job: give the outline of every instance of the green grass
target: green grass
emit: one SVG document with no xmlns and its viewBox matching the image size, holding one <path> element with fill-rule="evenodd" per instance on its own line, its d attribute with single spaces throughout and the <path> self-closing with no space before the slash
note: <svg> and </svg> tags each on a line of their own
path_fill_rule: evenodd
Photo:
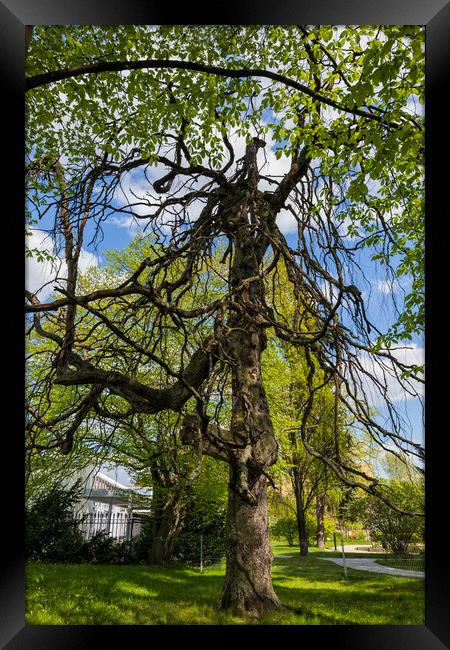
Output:
<svg viewBox="0 0 450 650">
<path fill-rule="evenodd" d="M 251 621 L 215 609 L 224 578 L 224 565 L 209 567 L 202 572 L 176 564 L 165 567 L 144 566 L 68 565 L 48 565 L 30 562 L 27 566 L 26 623 L 33 625 L 68 625 L 215 624 L 245 624 Z M 254 624 L 378 624 L 395 625 L 424 623 L 424 580 L 350 570 L 345 580 L 342 568 L 330 562 L 324 562 L 316 557 L 334 554 L 323 552 L 312 552 L 308 558 L 301 558 L 297 549 L 279 544 L 274 544 L 274 554 L 292 554 L 292 557 L 274 558 L 273 579 L 275 590 L 287 609 L 269 615 Z"/>
</svg>

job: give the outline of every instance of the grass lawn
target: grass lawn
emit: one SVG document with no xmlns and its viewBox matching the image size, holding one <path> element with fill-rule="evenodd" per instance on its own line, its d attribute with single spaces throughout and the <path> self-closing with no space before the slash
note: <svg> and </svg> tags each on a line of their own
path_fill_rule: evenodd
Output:
<svg viewBox="0 0 450 650">
<path fill-rule="evenodd" d="M 27 566 L 26 623 L 34 625 L 74 625 L 209 624 L 246 624 L 249 620 L 214 610 L 224 579 L 224 564 L 205 568 L 203 573 L 178 564 L 162 567 L 139 565 L 117 566 L 95 565 L 50 565 L 30 562 Z M 327 552 L 312 552 L 308 558 L 301 558 L 295 548 L 274 543 L 274 553 L 291 556 L 274 558 L 273 579 L 276 592 L 285 606 L 285 611 L 270 614 L 256 624 L 381 624 L 392 625 L 411 624 L 420 625 L 424 623 L 424 583 L 422 579 L 405 578 L 348 569 L 348 578 L 344 579 L 342 568 L 330 562 L 324 562 L 316 557 L 339 555 Z"/>
</svg>

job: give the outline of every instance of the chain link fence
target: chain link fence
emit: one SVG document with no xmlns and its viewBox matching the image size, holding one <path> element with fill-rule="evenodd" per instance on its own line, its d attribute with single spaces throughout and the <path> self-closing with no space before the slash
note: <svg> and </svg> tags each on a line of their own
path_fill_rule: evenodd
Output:
<svg viewBox="0 0 450 650">
<path fill-rule="evenodd" d="M 409 552 L 398 553 L 390 552 L 384 552 L 377 562 L 389 567 L 415 571 L 425 571 L 425 551 L 413 553 Z"/>
<path fill-rule="evenodd" d="M 175 549 L 174 558 L 192 568 L 198 568 L 201 572 L 207 567 L 222 565 L 225 561 L 225 544 L 223 535 L 205 534 L 194 532 L 186 532 L 179 535 Z"/>
<path fill-rule="evenodd" d="M 393 550 L 374 542 L 370 548 L 365 547 L 360 549 L 372 553 L 378 553 L 377 561 L 381 564 L 389 567 L 415 571 L 425 571 L 425 546 L 422 544 L 411 544 L 400 542 L 399 545 L 404 550 Z M 353 550 L 358 552 L 358 546 Z"/>
</svg>

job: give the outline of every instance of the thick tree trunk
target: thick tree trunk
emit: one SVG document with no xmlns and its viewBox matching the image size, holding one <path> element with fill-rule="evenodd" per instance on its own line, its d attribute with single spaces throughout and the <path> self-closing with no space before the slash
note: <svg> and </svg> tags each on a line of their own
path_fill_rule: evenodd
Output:
<svg viewBox="0 0 450 650">
<path fill-rule="evenodd" d="M 321 549 L 325 547 L 325 537 L 324 514 L 324 502 L 321 496 L 316 496 L 316 506 L 317 528 L 317 546 Z"/>
<path fill-rule="evenodd" d="M 234 439 L 243 441 L 229 456 L 230 470 L 227 523 L 226 577 L 218 608 L 230 609 L 233 613 L 257 618 L 265 612 L 283 607 L 273 589 L 271 576 L 272 554 L 269 536 L 265 470 L 275 462 L 277 449 L 261 375 L 260 356 L 265 343 L 264 335 L 247 326 L 246 332 L 242 326 L 231 337 L 233 355 L 237 362 L 233 369 L 233 410 L 231 424 Z"/>
<path fill-rule="evenodd" d="M 157 503 L 154 511 L 152 543 L 149 549 L 148 560 L 150 564 L 164 564 L 172 559 L 175 543 L 182 526 L 183 520 L 183 508 L 176 497 L 176 495 L 171 495 L 164 500 L 160 498 Z"/>
<path fill-rule="evenodd" d="M 264 313 L 264 283 L 260 274 L 264 253 L 270 241 L 260 231 L 267 230 L 268 220 L 274 216 L 268 203 L 257 189 L 258 175 L 256 152 L 264 143 L 256 139 L 247 147 L 244 165 L 245 176 L 236 181 L 234 192 L 227 192 L 224 196 L 221 215 L 223 228 L 233 246 L 232 266 L 230 276 L 233 304 L 233 309 L 227 323 L 227 333 L 222 342 L 230 362 L 232 381 L 232 411 L 229 439 L 233 444 L 214 452 L 210 443 L 204 447 L 210 455 L 224 456 L 230 466 L 230 474 L 227 525 L 226 579 L 218 606 L 246 616 L 259 616 L 266 611 L 282 608 L 273 588 L 271 578 L 272 552 L 270 547 L 266 489 L 266 471 L 276 461 L 277 447 L 261 373 L 261 355 L 266 345 L 266 336 L 263 328 L 258 326 L 256 315 Z"/>
<path fill-rule="evenodd" d="M 237 615 L 258 616 L 267 611 L 281 608 L 281 604 L 273 589 L 271 576 L 272 554 L 270 543 L 267 509 L 266 482 L 265 476 L 260 476 L 252 487 L 252 492 L 257 500 L 256 505 L 250 505 L 230 487 L 228 503 L 226 570 L 225 582 L 219 603 L 219 608 L 229 609 Z"/>
<path fill-rule="evenodd" d="M 232 370 L 232 407 L 231 430 L 233 438 L 240 443 L 229 453 L 230 475 L 227 523 L 227 560 L 225 584 L 219 602 L 219 607 L 229 609 L 234 613 L 258 617 L 266 611 L 282 608 L 273 588 L 271 576 L 272 554 L 269 536 L 265 472 L 276 460 L 277 448 L 261 373 L 261 356 L 266 344 L 265 332 L 256 326 L 248 316 L 262 305 L 264 289 L 262 280 L 252 280 L 243 285 L 244 281 L 257 276 L 260 260 L 255 251 L 255 242 L 251 229 L 245 216 L 235 236 L 235 254 L 232 272 L 232 283 L 236 290 L 235 298 L 242 306 L 242 311 L 229 321 L 230 331 L 228 350 L 233 361 Z"/>
<path fill-rule="evenodd" d="M 296 502 L 296 514 L 298 531 L 299 537 L 300 555 L 306 557 L 308 554 L 308 534 L 306 522 L 306 515 L 304 506 L 302 484 L 300 472 L 295 467 L 293 470 L 293 479 Z"/>
</svg>

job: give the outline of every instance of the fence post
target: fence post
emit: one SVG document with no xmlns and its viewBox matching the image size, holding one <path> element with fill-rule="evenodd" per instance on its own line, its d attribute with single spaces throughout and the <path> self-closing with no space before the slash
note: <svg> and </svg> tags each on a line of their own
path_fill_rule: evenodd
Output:
<svg viewBox="0 0 450 650">
<path fill-rule="evenodd" d="M 345 558 L 344 545 L 344 541 L 342 537 L 341 540 L 341 544 L 343 561 L 344 573 L 345 578 L 347 578 L 347 572 Z"/>
<path fill-rule="evenodd" d="M 105 530 L 107 531 L 108 535 L 111 535 L 112 512 L 112 501 L 110 501 L 109 504 L 108 509 L 108 513 L 106 519 L 106 526 Z"/>
<path fill-rule="evenodd" d="M 127 541 L 131 540 L 132 534 L 131 528 L 132 510 L 131 494 L 129 494 L 127 511 L 126 522 L 126 539 Z M 131 542 L 130 544 L 130 549 L 131 547 Z"/>
<path fill-rule="evenodd" d="M 132 540 L 133 536 L 133 531 L 134 519 L 132 515 L 130 515 L 130 527 L 129 546 L 129 555 L 131 555 Z"/>
<path fill-rule="evenodd" d="M 203 570 L 203 536 L 201 533 L 200 538 L 200 572 L 204 571 Z"/>
</svg>

